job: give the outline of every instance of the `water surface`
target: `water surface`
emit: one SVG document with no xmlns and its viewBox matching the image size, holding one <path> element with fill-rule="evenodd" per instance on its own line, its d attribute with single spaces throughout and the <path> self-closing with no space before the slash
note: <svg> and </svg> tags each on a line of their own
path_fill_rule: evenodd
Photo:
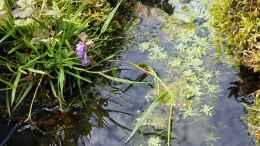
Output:
<svg viewBox="0 0 260 146">
<path fill-rule="evenodd" d="M 198 94 L 202 96 L 202 101 L 196 104 L 196 109 L 201 115 L 200 106 L 207 105 L 213 106 L 212 116 L 204 116 L 183 118 L 181 116 L 174 121 L 174 146 L 206 146 L 210 145 L 219 146 L 255 146 L 253 138 L 248 135 L 247 127 L 241 119 L 245 114 L 243 106 L 233 98 L 229 98 L 231 83 L 239 80 L 238 74 L 239 70 L 228 63 L 225 59 L 220 61 L 216 56 L 214 44 L 212 40 L 212 34 L 209 25 L 208 3 L 203 3 L 198 0 L 192 0 L 190 3 L 186 2 L 173 4 L 175 7 L 173 14 L 169 14 L 158 8 L 140 4 L 137 9 L 137 13 L 140 18 L 138 24 L 129 30 L 129 35 L 133 37 L 133 41 L 125 46 L 127 50 L 121 54 L 121 60 L 138 64 L 147 64 L 153 67 L 162 79 L 170 83 L 174 83 L 185 71 L 189 70 L 194 71 L 198 74 L 202 72 L 207 72 L 213 76 L 207 77 L 200 75 L 201 79 L 206 79 L 199 82 L 203 85 L 209 84 L 214 90 L 214 95 L 209 95 L 203 92 L 209 92 L 202 87 Z M 148 146 L 150 137 L 157 136 L 153 128 L 150 133 L 142 134 L 136 134 L 128 144 L 124 143 L 134 126 L 135 120 L 152 102 L 146 98 L 153 90 L 152 86 L 143 84 L 130 86 L 126 84 L 115 83 L 110 86 L 101 84 L 93 88 L 93 90 L 99 91 L 98 96 L 106 98 L 107 104 L 105 105 L 101 104 L 97 111 L 103 114 L 95 114 L 86 118 L 87 122 L 85 127 L 90 127 L 87 135 L 82 134 L 75 140 L 64 142 L 60 145 L 73 145 L 83 146 L 87 145 L 94 146 L 121 146 L 125 145 L 134 146 Z M 119 77 L 135 80 L 144 77 L 144 79 L 150 81 L 151 77 L 145 77 L 143 73 L 124 63 L 116 63 L 122 70 L 119 75 Z M 155 118 L 167 120 L 167 111 L 163 106 L 157 109 L 157 114 Z M 204 54 L 194 60 L 190 61 L 190 66 L 189 61 L 185 60 L 188 55 L 184 53 L 199 53 Z M 17 131 L 9 143 L 13 146 L 17 144 L 12 144 L 20 134 Z M 142 48 L 146 42 L 153 43 L 152 47 L 156 49 L 146 48 Z M 175 58 L 176 68 L 170 68 L 167 64 L 171 63 Z M 178 58 L 183 63 L 181 67 L 178 64 Z M 182 49 L 189 46 L 190 52 Z M 27 135 L 29 140 L 36 137 Z M 199 46 L 203 46 L 202 50 L 196 50 Z M 75 127 L 74 131 L 80 131 L 79 127 Z M 164 146 L 163 138 L 162 143 L 155 146 Z M 101 120 L 101 125 L 94 124 Z M 183 71 L 178 70 L 178 68 L 183 69 Z M 84 125 L 84 121 L 79 124 Z M 28 146 L 34 144 L 27 144 Z"/>
</svg>

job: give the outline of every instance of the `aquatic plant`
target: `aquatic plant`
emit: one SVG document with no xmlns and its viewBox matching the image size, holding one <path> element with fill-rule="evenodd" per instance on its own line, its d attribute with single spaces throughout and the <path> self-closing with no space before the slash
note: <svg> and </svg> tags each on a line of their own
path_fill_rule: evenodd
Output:
<svg viewBox="0 0 260 146">
<path fill-rule="evenodd" d="M 137 119 L 134 129 L 127 140 L 127 142 L 140 130 L 141 132 L 145 130 L 147 126 L 153 127 L 153 129 L 167 129 L 164 139 L 160 137 L 153 138 L 151 139 L 157 141 L 153 143 L 156 145 L 159 139 L 164 141 L 165 145 L 172 146 L 172 140 L 174 137 L 174 133 L 173 128 L 175 120 L 179 120 L 188 119 L 193 120 L 214 115 L 214 110 L 215 96 L 218 91 L 217 83 L 214 80 L 215 72 L 207 66 L 207 64 L 204 59 L 208 52 L 211 46 L 209 39 L 210 39 L 210 35 L 201 36 L 197 34 L 197 27 L 207 27 L 208 23 L 198 26 L 192 22 L 197 19 L 198 15 L 190 17 L 188 21 L 179 18 L 181 17 L 175 15 L 171 16 L 166 15 L 161 23 L 161 27 L 160 31 L 162 31 L 167 35 L 162 37 L 160 36 L 142 39 L 147 41 L 140 42 L 139 46 L 139 50 L 148 55 L 148 57 L 150 66 L 144 65 L 136 65 L 137 68 L 149 75 L 153 77 L 153 89 L 147 94 L 146 99 L 152 103 Z M 166 48 L 161 44 L 162 38 L 166 38 L 174 43 Z M 159 73 L 155 72 L 157 68 L 162 68 L 163 71 Z M 190 13 L 194 13 L 191 11 L 187 11 L 187 17 Z M 201 7 L 205 7 L 203 3 L 200 3 Z M 158 117 L 157 111 L 161 112 Z M 151 35 L 148 32 L 147 35 Z"/>
<path fill-rule="evenodd" d="M 181 20 L 183 20 L 187 22 L 191 22 L 192 21 L 195 19 L 201 18 L 202 19 L 208 19 L 208 1 L 206 0 L 189 0 L 185 2 L 186 1 L 178 0 L 170 0 L 169 2 L 174 8 L 175 6 L 175 13 L 174 15 Z M 188 5 L 186 4 L 184 3 L 188 3 Z"/>
<path fill-rule="evenodd" d="M 102 76 L 111 80 L 115 80 L 123 82 L 128 80 L 114 78 L 108 74 L 113 69 L 109 68 L 105 69 L 103 64 L 114 56 L 117 50 L 115 48 L 122 43 L 121 38 L 114 36 L 122 32 L 124 28 L 119 24 L 117 19 L 113 19 L 122 1 L 117 2 L 117 6 L 113 8 L 108 1 L 100 0 L 83 0 L 79 1 L 69 0 L 64 1 L 56 0 L 29 0 L 31 1 L 21 0 L 17 1 L 13 0 L 5 0 L 0 2 L 0 11 L 1 15 L 0 20 L 0 69 L 1 73 L 0 77 L 1 87 L 6 94 L 6 104 L 7 110 L 10 116 L 14 114 L 21 108 L 28 113 L 28 119 L 30 121 L 34 107 L 42 105 L 50 107 L 54 107 L 58 104 L 61 111 L 68 110 L 71 106 L 68 102 L 80 99 L 84 104 L 86 99 L 81 90 L 84 85 L 90 85 L 97 75 Z"/>
<path fill-rule="evenodd" d="M 156 137 L 153 137 L 149 138 L 148 142 L 148 146 L 162 146 L 162 144 L 160 143 L 162 143 L 160 138 Z"/>
</svg>

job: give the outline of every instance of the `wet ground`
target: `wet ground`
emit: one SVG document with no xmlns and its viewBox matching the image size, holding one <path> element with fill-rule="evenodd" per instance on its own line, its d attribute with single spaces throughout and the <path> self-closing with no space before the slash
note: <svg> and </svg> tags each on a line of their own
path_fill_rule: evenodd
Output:
<svg viewBox="0 0 260 146">
<path fill-rule="evenodd" d="M 217 86 L 218 91 L 214 92 L 214 97 L 201 93 L 206 100 L 212 100 L 208 103 L 214 107 L 212 116 L 182 119 L 178 119 L 174 124 L 174 146 L 206 146 L 210 145 L 219 146 L 255 146 L 254 139 L 248 135 L 247 127 L 243 122 L 242 117 L 246 115 L 243 106 L 233 97 L 234 93 L 233 83 L 240 80 L 239 73 L 241 74 L 239 69 L 226 61 L 223 55 L 221 59 L 217 57 L 214 46 L 211 39 L 211 32 L 207 22 L 208 18 L 207 6 L 200 4 L 195 0 L 191 3 L 181 3 L 175 4 L 175 11 L 172 15 L 157 8 L 152 8 L 151 5 L 139 5 L 137 13 L 140 18 L 139 23 L 130 30 L 129 34 L 134 37 L 132 42 L 126 46 L 127 50 L 121 54 L 121 60 L 139 64 L 147 64 L 151 66 L 161 75 L 162 79 L 168 80 L 173 75 L 179 75 L 180 73 L 175 71 L 171 71 L 166 64 L 174 58 L 178 58 L 182 50 L 178 49 L 181 43 L 177 42 L 181 37 L 191 39 L 188 43 L 192 50 L 197 38 L 206 40 L 204 55 L 196 61 L 203 62 L 199 65 L 205 71 L 215 74 L 207 80 Z M 11 135 L 7 146 L 11 146 L 22 145 L 31 146 L 49 144 L 54 142 L 47 142 L 54 140 L 56 145 L 97 146 L 148 146 L 147 142 L 151 136 L 156 136 L 156 133 L 150 133 L 138 134 L 127 144 L 124 143 L 133 128 L 135 120 L 151 103 L 146 97 L 153 88 L 149 85 L 131 85 L 114 83 L 111 85 L 94 86 L 92 90 L 99 91 L 98 96 L 107 98 L 105 103 L 98 104 L 92 108 L 90 106 L 91 111 L 82 116 L 86 119 L 84 120 L 79 120 L 78 127 L 72 127 L 74 132 L 81 131 L 75 136 L 67 136 L 72 139 L 68 139 L 65 134 L 60 131 L 59 137 L 52 138 L 36 135 L 26 130 L 22 132 L 16 130 L 22 127 L 16 128 Z M 116 63 L 122 70 L 118 76 L 134 80 L 142 79 L 151 80 L 151 78 L 146 78 L 143 73 L 124 63 Z M 162 48 L 162 52 L 154 52 L 142 49 L 139 45 L 152 40 L 156 40 L 159 49 Z M 1 127 L 1 141 L 5 139 L 12 130 L 13 126 L 8 127 Z M 181 13 L 184 7 L 195 11 L 193 12 Z M 170 22 L 172 18 L 182 21 Z M 166 113 L 160 113 L 156 116 L 162 115 Z M 184 31 L 186 36 L 181 35 Z M 163 146 L 166 144 L 156 145 L 157 146 Z M 194 30 L 195 33 L 188 34 Z M 237 93 L 236 97 L 242 95 Z M 240 92 L 239 88 L 236 92 Z"/>
</svg>

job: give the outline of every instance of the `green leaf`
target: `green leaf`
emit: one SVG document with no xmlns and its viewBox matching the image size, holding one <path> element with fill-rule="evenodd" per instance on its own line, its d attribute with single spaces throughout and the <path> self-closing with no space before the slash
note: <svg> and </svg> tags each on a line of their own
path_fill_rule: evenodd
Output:
<svg viewBox="0 0 260 146">
<path fill-rule="evenodd" d="M 107 29 L 113 18 L 117 11 L 123 0 L 120 0 L 117 4 L 115 8 L 111 11 L 106 20 L 103 26 L 102 27 L 100 35 L 104 33 Z"/>
<path fill-rule="evenodd" d="M 63 96 L 63 92 L 65 80 L 65 76 L 64 69 L 62 68 L 60 68 L 60 70 L 58 74 L 58 82 L 60 91 L 60 95 Z"/>
<path fill-rule="evenodd" d="M 88 79 L 77 74 L 67 71 L 65 71 L 66 73 L 79 79 L 87 82 L 91 83 L 93 82 Z"/>
<path fill-rule="evenodd" d="M 1 82 L 9 86 L 11 86 L 11 82 L 10 84 L 9 82 L 5 80 L 0 78 L 0 82 Z"/>
<path fill-rule="evenodd" d="M 100 72 L 98 74 L 104 77 L 113 81 L 122 83 L 133 84 L 146 84 L 149 82 L 139 82 L 126 79 L 119 78 L 110 76 Z"/>
<path fill-rule="evenodd" d="M 4 41 L 10 36 L 14 33 L 14 29 L 10 30 L 6 33 L 5 37 L 4 35 L 0 41 L 1 44 L 3 41 Z"/>
<path fill-rule="evenodd" d="M 52 92 L 54 96 L 54 97 L 58 98 L 57 93 L 55 89 L 54 85 L 52 81 L 50 81 L 50 84 Z"/>
<path fill-rule="evenodd" d="M 21 47 L 23 46 L 20 44 L 10 49 L 10 51 L 8 51 L 8 54 L 10 54 L 14 52 Z"/>
<path fill-rule="evenodd" d="M 63 93 L 65 82 L 65 76 L 64 69 L 62 68 L 60 68 L 58 74 L 58 81 L 59 91 L 58 89 L 59 93 L 58 99 L 59 101 L 61 111 L 62 109 L 63 111 L 63 106 L 64 100 Z"/>
<path fill-rule="evenodd" d="M 15 99 L 17 87 L 21 77 L 22 71 L 21 73 L 20 69 L 18 69 L 15 80 L 12 87 L 11 100 L 11 106 L 12 106 Z"/>
<path fill-rule="evenodd" d="M 128 143 L 131 138 L 133 137 L 140 127 L 142 127 L 146 120 L 151 114 L 154 110 L 154 109 L 161 103 L 155 100 L 148 108 L 138 120 L 137 123 L 136 123 L 134 128 L 130 135 L 128 137 L 126 141 L 124 142 L 127 143 Z"/>
<path fill-rule="evenodd" d="M 24 91 L 23 95 L 19 98 L 14 107 L 12 110 L 14 110 L 21 104 L 24 99 L 29 93 L 31 90 L 33 86 L 33 83 L 32 82 L 28 84 L 25 91 Z"/>
</svg>

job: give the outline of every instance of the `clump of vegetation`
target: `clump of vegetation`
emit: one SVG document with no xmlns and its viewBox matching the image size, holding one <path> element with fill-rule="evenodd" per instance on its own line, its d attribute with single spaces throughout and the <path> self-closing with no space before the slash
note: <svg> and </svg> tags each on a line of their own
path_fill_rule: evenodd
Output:
<svg viewBox="0 0 260 146">
<path fill-rule="evenodd" d="M 217 29 L 218 33 L 217 35 L 222 37 L 221 43 L 225 42 L 227 49 L 228 47 L 229 52 L 238 57 L 239 60 L 244 64 L 254 69 L 255 71 L 259 71 L 259 31 L 260 31 L 259 26 L 259 19 L 260 13 L 259 9 L 260 3 L 259 1 L 233 0 L 232 1 L 228 0 L 221 1 L 219 0 L 215 0 L 211 9 L 211 14 L 213 18 L 212 21 L 213 26 Z"/>
<path fill-rule="evenodd" d="M 260 1 L 256 0 L 249 1 L 245 0 L 215 0 L 212 5 L 211 14 L 213 16 L 212 23 L 216 30 L 216 38 L 218 46 L 225 46 L 225 51 L 232 55 L 236 60 L 238 62 L 252 69 L 256 72 L 260 72 L 260 63 L 259 65 L 260 57 L 260 35 L 259 37 L 260 30 L 259 26 L 260 22 L 260 13 L 259 9 L 260 5 Z M 246 117 L 250 130 L 252 134 L 256 135 L 257 141 L 260 141 L 259 135 L 260 131 L 259 129 L 260 125 L 259 126 L 260 121 L 258 117 L 259 113 L 259 90 L 252 94 L 255 98 L 255 102 L 253 106 L 247 106 L 248 116 Z"/>
<path fill-rule="evenodd" d="M 249 133 L 255 136 L 257 143 L 260 143 L 260 121 L 259 117 L 260 113 L 259 106 L 260 108 L 260 97 L 259 99 L 260 95 L 259 90 L 254 93 L 256 98 L 255 97 L 254 105 L 252 106 L 250 106 L 246 104 L 244 104 L 248 113 L 247 112 L 247 117 L 246 115 L 245 120 L 247 123 L 249 131 Z"/>
<path fill-rule="evenodd" d="M 113 19 L 122 1 L 119 1 L 113 8 L 107 0 L 78 0 L 80 1 L 68 0 L 63 1 L 57 0 L 1 0 L 0 5 L 0 76 L 0 87 L 6 96 L 5 100 L 7 109 L 9 116 L 13 116 L 19 111 L 23 111 L 23 115 L 27 112 L 29 121 L 34 107 L 44 106 L 50 108 L 58 106 L 61 111 L 68 111 L 75 101 L 80 101 L 80 105 L 86 103 L 87 98 L 82 93 L 82 88 L 87 85 L 90 86 L 94 83 L 97 75 L 113 80 L 114 78 L 108 75 L 113 68 L 106 67 L 107 61 L 112 58 L 117 50 L 116 47 L 122 43 L 122 37 L 117 37 L 124 30 L 118 19 Z"/>
</svg>

